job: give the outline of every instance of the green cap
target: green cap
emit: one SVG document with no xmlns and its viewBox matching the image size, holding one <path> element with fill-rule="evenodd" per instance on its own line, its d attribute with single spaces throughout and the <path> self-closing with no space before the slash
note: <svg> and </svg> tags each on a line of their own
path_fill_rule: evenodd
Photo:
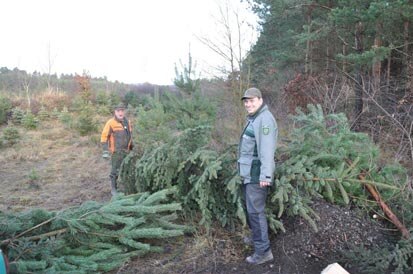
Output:
<svg viewBox="0 0 413 274">
<path fill-rule="evenodd" d="M 245 91 L 244 95 L 241 100 L 243 100 L 249 98 L 253 98 L 255 97 L 262 98 L 262 95 L 260 90 L 256 88 L 252 87 L 254 88 L 250 88 Z"/>
<path fill-rule="evenodd" d="M 125 105 L 122 103 L 117 104 L 114 108 L 115 110 L 126 109 Z"/>
</svg>

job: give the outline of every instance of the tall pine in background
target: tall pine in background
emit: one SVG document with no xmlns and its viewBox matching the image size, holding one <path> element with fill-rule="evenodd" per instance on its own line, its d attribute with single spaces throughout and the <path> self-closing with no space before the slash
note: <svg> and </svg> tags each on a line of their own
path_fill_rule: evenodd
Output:
<svg viewBox="0 0 413 274">
<path fill-rule="evenodd" d="M 274 98 L 280 112 L 294 112 L 297 107 L 304 107 L 308 104 L 320 104 L 327 113 L 344 112 L 350 120 L 353 130 L 369 132 L 375 142 L 380 142 L 389 153 L 402 156 L 409 167 L 413 167 L 413 142 L 412 133 L 413 111 L 411 107 L 413 103 L 413 68 L 412 64 L 413 48 L 413 27 L 411 21 L 413 17 L 413 2 L 408 0 L 393 1 L 377 0 L 360 1 L 320 0 L 307 1 L 285 0 L 250 0 L 253 11 L 260 17 L 260 36 L 249 57 L 252 62 L 252 76 L 254 84 L 260 87 L 267 96 Z"/>
</svg>

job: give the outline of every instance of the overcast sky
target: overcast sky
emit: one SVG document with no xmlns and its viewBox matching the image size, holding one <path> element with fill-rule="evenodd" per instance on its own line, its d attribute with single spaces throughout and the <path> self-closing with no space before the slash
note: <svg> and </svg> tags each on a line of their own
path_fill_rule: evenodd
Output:
<svg viewBox="0 0 413 274">
<path fill-rule="evenodd" d="M 0 56 L 0 67 L 17 68 L 29 71 L 48 72 L 50 59 L 52 73 L 81 73 L 86 70 L 94 77 L 107 76 L 109 80 L 116 80 L 127 83 L 138 83 L 149 82 L 155 84 L 171 84 L 175 75 L 174 66 L 181 60 L 186 63 L 189 50 L 198 64 L 197 70 L 204 76 L 211 72 L 210 66 L 217 66 L 223 63 L 222 59 L 200 42 L 195 35 L 213 40 L 217 37 L 220 27 L 217 22 L 221 18 L 218 7 L 224 7 L 219 2 L 230 2 L 234 10 L 238 10 L 242 18 L 254 24 L 256 19 L 239 0 L 115 0 L 0 0 L 0 23 L 1 27 Z M 252 32 L 245 40 L 245 49 L 255 38 Z"/>
</svg>

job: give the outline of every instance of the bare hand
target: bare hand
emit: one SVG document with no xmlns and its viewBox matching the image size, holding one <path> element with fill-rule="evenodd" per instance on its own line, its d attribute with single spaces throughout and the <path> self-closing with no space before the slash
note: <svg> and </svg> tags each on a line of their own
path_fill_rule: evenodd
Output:
<svg viewBox="0 0 413 274">
<path fill-rule="evenodd" d="M 260 181 L 260 187 L 266 187 L 271 185 L 271 183 L 269 182 L 264 181 Z"/>
</svg>

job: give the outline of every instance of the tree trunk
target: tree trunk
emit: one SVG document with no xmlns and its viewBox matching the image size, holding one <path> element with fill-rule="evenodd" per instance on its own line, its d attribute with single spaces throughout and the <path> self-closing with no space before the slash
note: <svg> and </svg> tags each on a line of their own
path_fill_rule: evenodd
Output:
<svg viewBox="0 0 413 274">
<path fill-rule="evenodd" d="M 310 39 L 308 37 L 307 40 L 306 44 L 305 63 L 305 75 L 307 76 L 312 74 L 312 66 L 311 53 L 312 43 Z M 306 15 L 307 24 L 308 28 L 307 32 L 308 36 L 309 37 L 311 33 L 312 18 L 312 11 L 313 7 L 310 5 L 308 8 Z"/>
<path fill-rule="evenodd" d="M 376 94 L 380 96 L 379 92 L 380 88 L 381 70 L 381 61 L 376 58 L 375 59 L 372 67 L 373 81 L 373 94 Z M 381 23 L 377 23 L 375 39 L 374 40 L 374 48 L 378 48 L 382 46 L 382 41 L 381 37 L 382 29 L 382 25 Z"/>
<path fill-rule="evenodd" d="M 398 218 L 392 211 L 386 203 L 382 200 L 380 195 L 375 188 L 375 187 L 370 184 L 365 184 L 365 186 L 370 193 L 377 202 L 382 209 L 385 214 L 396 227 L 401 231 L 402 235 L 405 239 L 409 239 L 410 238 L 410 234 L 407 228 L 401 222 Z M 362 181 L 366 178 L 364 176 L 360 174 L 359 177 Z"/>
<path fill-rule="evenodd" d="M 346 56 L 347 52 L 347 47 L 345 43 L 343 43 L 342 48 L 342 52 L 343 56 Z M 343 59 L 342 65 L 342 69 L 344 73 L 347 71 L 347 62 Z"/>
<path fill-rule="evenodd" d="M 406 20 L 404 23 L 404 52 L 403 64 L 405 72 L 406 78 L 406 91 L 412 93 L 413 93 L 413 67 L 412 58 L 410 57 L 409 46 L 409 35 L 410 21 Z"/>
<path fill-rule="evenodd" d="M 354 89 L 355 93 L 355 100 L 354 117 L 355 119 L 354 128 L 357 129 L 360 122 L 358 118 L 361 114 L 363 110 L 363 84 L 362 69 L 360 65 L 357 65 L 356 69 L 355 70 L 355 79 L 356 81 Z M 363 51 L 363 42 L 362 38 L 363 32 L 363 24 L 360 22 L 358 22 L 355 27 L 355 44 L 356 52 L 360 55 Z"/>
<path fill-rule="evenodd" d="M 326 71 L 328 74 L 330 67 L 330 48 L 327 42 L 326 49 Z"/>
<path fill-rule="evenodd" d="M 392 62 L 391 56 L 392 52 L 390 52 L 389 57 L 387 59 L 387 65 L 386 82 L 386 92 L 388 93 L 390 90 L 390 85 L 391 69 L 391 60 Z"/>
</svg>

